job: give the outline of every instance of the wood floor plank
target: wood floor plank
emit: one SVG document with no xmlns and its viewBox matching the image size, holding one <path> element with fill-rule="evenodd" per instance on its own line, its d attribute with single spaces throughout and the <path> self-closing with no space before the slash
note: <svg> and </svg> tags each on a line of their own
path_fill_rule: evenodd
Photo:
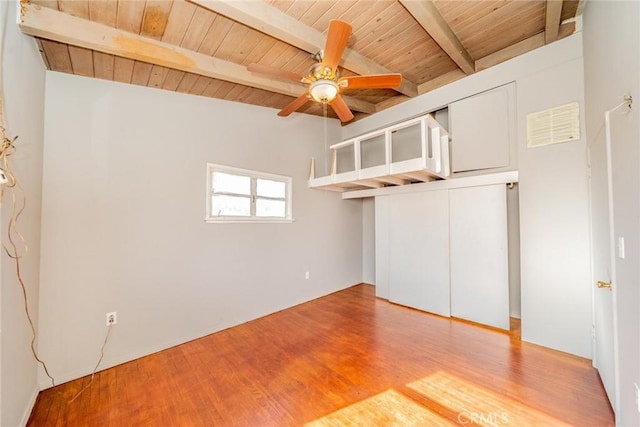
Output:
<svg viewBox="0 0 640 427">
<path fill-rule="evenodd" d="M 613 426 L 614 417 L 597 374 L 588 360 L 519 341 L 519 322 L 514 322 L 510 334 L 451 319 L 447 319 L 389 303 L 374 297 L 374 287 L 359 285 L 315 300 L 98 373 L 87 393 L 71 403 L 66 403 L 89 379 L 77 379 L 56 388 L 41 391 L 27 425 L 92 425 L 287 426 L 314 425 L 450 425 L 469 424 L 476 416 L 492 425 L 556 425 Z"/>
</svg>

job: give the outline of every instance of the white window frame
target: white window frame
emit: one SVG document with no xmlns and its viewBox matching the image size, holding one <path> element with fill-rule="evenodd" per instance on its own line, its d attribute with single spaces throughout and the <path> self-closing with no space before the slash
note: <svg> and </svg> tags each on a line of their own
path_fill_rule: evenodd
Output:
<svg viewBox="0 0 640 427">
<path fill-rule="evenodd" d="M 207 163 L 206 210 L 205 222 L 210 223 L 289 223 L 293 222 L 292 211 L 292 177 L 274 174 L 211 163 Z M 216 216 L 212 214 L 213 178 L 213 172 L 221 172 L 249 177 L 251 180 L 251 216 L 246 217 L 234 216 Z M 263 179 L 281 182 L 285 183 L 285 213 L 286 217 L 261 217 L 255 216 L 255 211 L 256 199 L 262 198 L 256 194 L 256 185 L 257 179 Z"/>
</svg>

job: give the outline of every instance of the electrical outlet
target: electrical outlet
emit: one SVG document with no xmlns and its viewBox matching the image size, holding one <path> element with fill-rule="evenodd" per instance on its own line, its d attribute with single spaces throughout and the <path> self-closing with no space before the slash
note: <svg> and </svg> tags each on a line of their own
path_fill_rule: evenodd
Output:
<svg viewBox="0 0 640 427">
<path fill-rule="evenodd" d="M 106 314 L 106 324 L 107 326 L 114 325 L 117 323 L 117 312 L 109 312 L 107 313 Z"/>
<path fill-rule="evenodd" d="M 305 272 L 305 279 L 309 279 L 310 277 L 310 272 L 306 271 L 308 272 Z"/>
</svg>

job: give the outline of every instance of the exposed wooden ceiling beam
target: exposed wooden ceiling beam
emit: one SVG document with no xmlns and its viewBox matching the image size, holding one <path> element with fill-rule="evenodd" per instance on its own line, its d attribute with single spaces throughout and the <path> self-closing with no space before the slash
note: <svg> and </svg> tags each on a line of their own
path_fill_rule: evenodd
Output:
<svg viewBox="0 0 640 427">
<path fill-rule="evenodd" d="M 563 1 L 561 0 L 546 0 L 546 10 L 545 33 L 545 44 L 547 44 L 556 41 L 558 38 Z"/>
<path fill-rule="evenodd" d="M 421 95 L 435 89 L 466 77 L 466 74 L 462 70 L 456 69 L 430 80 L 425 82 L 419 86 L 419 92 Z"/>
<path fill-rule="evenodd" d="M 539 33 L 524 40 L 481 58 L 476 61 L 476 69 L 479 71 L 486 69 L 513 58 L 538 48 L 544 46 L 545 42 L 545 36 L 543 33 Z M 575 23 L 571 22 L 560 25 L 559 32 L 559 38 L 563 38 L 575 32 Z"/>
<path fill-rule="evenodd" d="M 188 0 L 191 2 L 216 13 L 224 16 L 294 46 L 307 52 L 313 54 L 324 48 L 326 36 L 322 33 L 304 24 L 265 2 L 259 1 L 228 1 L 206 0 Z M 340 65 L 360 75 L 393 73 L 394 72 L 378 64 L 355 51 L 347 48 L 343 55 Z M 395 90 L 413 98 L 418 95 L 417 84 L 403 79 L 401 86 Z"/>
<path fill-rule="evenodd" d="M 60 42 L 122 57 L 222 80 L 296 97 L 301 95 L 308 89 L 301 84 L 283 82 L 255 75 L 247 70 L 244 66 L 189 50 L 153 39 L 80 18 L 48 8 L 26 3 L 22 5 L 21 29 L 26 34 Z M 374 104 L 347 97 L 343 97 L 350 108 L 371 114 L 376 110 Z"/>
<path fill-rule="evenodd" d="M 520 55 L 543 46 L 545 37 L 542 32 L 524 40 L 481 58 L 477 62 L 477 66 L 478 72 Z"/>
<path fill-rule="evenodd" d="M 475 62 L 446 22 L 435 5 L 431 0 L 420 1 L 410 0 L 400 0 L 400 2 L 433 39 L 443 50 L 458 66 L 462 70 L 467 74 L 471 74 L 475 72 Z"/>
<path fill-rule="evenodd" d="M 376 105 L 372 103 L 355 98 L 349 96 L 341 95 L 342 98 L 349 107 L 353 110 L 369 114 L 372 114 L 376 112 Z"/>
<path fill-rule="evenodd" d="M 396 105 L 400 104 L 409 100 L 410 98 L 406 96 L 402 95 L 398 95 L 379 102 L 376 105 L 376 112 L 379 112 Z"/>
<path fill-rule="evenodd" d="M 481 71 L 545 45 L 545 38 L 544 33 L 539 33 L 524 40 L 481 58 L 476 61 L 476 71 Z M 460 70 L 455 70 L 428 81 L 418 86 L 420 95 L 465 77 L 465 74 Z M 575 23 L 569 22 L 560 25 L 558 38 L 563 38 L 575 32 Z M 379 104 L 376 104 L 378 111 L 380 110 Z"/>
</svg>

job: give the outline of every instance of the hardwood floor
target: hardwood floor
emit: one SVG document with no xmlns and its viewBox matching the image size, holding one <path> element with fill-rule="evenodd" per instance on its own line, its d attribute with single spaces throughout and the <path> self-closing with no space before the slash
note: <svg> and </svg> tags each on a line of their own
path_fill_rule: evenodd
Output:
<svg viewBox="0 0 640 427">
<path fill-rule="evenodd" d="M 85 378 L 57 386 L 63 397 L 51 389 L 40 392 L 29 422 L 29 426 L 122 426 L 137 425 L 164 426 L 267 426 L 311 425 L 416 426 L 471 424 L 525 426 L 573 425 L 582 426 L 608 426 L 614 424 L 613 415 L 597 375 L 588 360 L 521 342 L 517 336 L 427 314 L 376 299 L 372 286 L 359 285 L 313 301 L 98 373 L 91 387 L 73 403 L 66 403 L 89 379 Z"/>
</svg>

